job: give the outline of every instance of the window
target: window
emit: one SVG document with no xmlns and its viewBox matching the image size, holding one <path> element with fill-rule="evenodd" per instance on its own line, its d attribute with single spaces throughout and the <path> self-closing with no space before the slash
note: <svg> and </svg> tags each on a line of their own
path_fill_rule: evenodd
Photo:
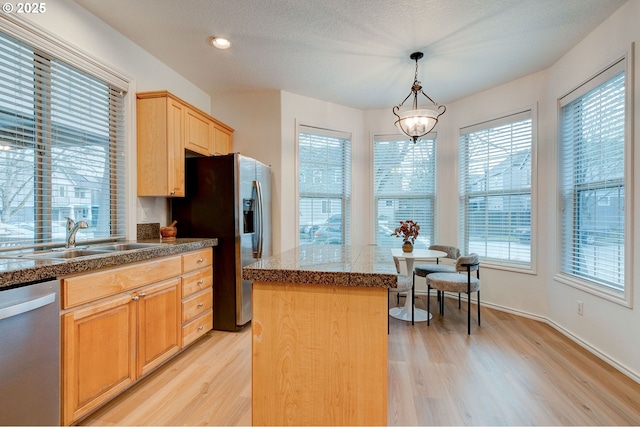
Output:
<svg viewBox="0 0 640 427">
<path fill-rule="evenodd" d="M 396 237 L 390 236 L 401 221 L 414 220 L 420 225 L 420 233 L 415 243 L 415 248 L 427 248 L 434 240 L 434 224 L 436 175 L 435 171 L 436 165 L 436 139 L 431 134 L 415 143 L 399 136 L 374 136 L 374 164 L 373 179 L 374 213 L 377 220 L 374 224 L 374 240 L 378 245 L 388 247 L 399 247 L 402 242 Z"/>
<path fill-rule="evenodd" d="M 477 253 L 485 260 L 516 267 L 531 267 L 531 253 L 532 149 L 533 136 L 532 125 L 532 112 L 529 110 L 461 129 L 459 144 L 460 160 L 460 222 L 461 252 L 466 253 Z"/>
<path fill-rule="evenodd" d="M 78 233 L 78 240 L 115 237 L 124 235 L 123 90 L 70 65 L 53 55 L 0 32 L 0 247 L 31 247 L 64 242 L 66 217 L 76 220 L 86 220 L 91 227 Z"/>
<path fill-rule="evenodd" d="M 332 244 L 349 244 L 350 192 L 351 143 L 349 134 L 306 126 L 300 126 L 298 138 L 299 207 L 299 239 L 301 243 Z"/>
<path fill-rule="evenodd" d="M 626 114 L 625 63 L 624 59 L 560 100 L 560 146 L 561 168 L 560 173 L 562 198 L 561 213 L 561 274 L 568 276 L 570 280 L 603 289 L 607 292 L 622 293 L 625 289 L 625 256 L 627 244 L 625 240 L 625 203 L 627 199 L 627 187 L 625 183 L 625 120 Z"/>
</svg>

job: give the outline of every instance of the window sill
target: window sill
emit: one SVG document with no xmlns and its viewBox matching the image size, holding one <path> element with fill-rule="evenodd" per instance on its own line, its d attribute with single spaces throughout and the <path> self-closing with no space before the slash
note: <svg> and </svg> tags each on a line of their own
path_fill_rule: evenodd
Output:
<svg viewBox="0 0 640 427">
<path fill-rule="evenodd" d="M 480 265 L 481 269 L 486 268 L 497 270 L 502 270 L 507 271 L 524 274 L 536 275 L 537 274 L 536 270 L 532 266 L 528 265 L 512 264 L 500 263 L 496 261 L 482 260 L 482 257 L 480 260 Z"/>
<path fill-rule="evenodd" d="M 554 276 L 554 280 L 558 282 L 578 289 L 590 294 L 628 308 L 632 308 L 632 303 L 630 297 L 630 293 L 622 291 L 617 291 L 595 283 L 564 274 L 560 273 Z"/>
</svg>

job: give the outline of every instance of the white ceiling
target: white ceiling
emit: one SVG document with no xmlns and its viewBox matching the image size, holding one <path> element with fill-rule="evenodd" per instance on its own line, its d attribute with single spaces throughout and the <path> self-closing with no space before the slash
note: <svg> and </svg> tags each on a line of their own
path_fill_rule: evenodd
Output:
<svg viewBox="0 0 640 427">
<path fill-rule="evenodd" d="M 82 6 L 106 22 L 215 98 L 216 94 L 268 90 L 282 90 L 360 109 L 392 108 L 409 94 L 415 66 L 409 55 L 415 51 L 424 51 L 425 57 L 419 62 L 419 77 L 426 93 L 439 103 L 447 103 L 491 87 L 548 68 L 627 0 L 188 0 L 75 0 Z M 209 43 L 210 36 L 223 36 L 231 39 L 232 47 L 227 50 L 214 49 Z"/>
</svg>

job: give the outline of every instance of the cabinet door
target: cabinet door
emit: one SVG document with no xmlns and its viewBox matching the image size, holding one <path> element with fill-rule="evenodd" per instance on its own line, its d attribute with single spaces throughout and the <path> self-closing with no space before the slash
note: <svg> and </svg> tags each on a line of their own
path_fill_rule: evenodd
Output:
<svg viewBox="0 0 640 427">
<path fill-rule="evenodd" d="M 205 116 L 191 109 L 186 108 L 185 113 L 185 149 L 207 156 L 211 155 L 212 151 L 213 131 L 213 123 Z"/>
<path fill-rule="evenodd" d="M 215 126 L 214 130 L 215 134 L 215 141 L 214 154 L 221 155 L 229 154 L 232 150 L 232 134 L 225 129 L 218 126 Z"/>
<path fill-rule="evenodd" d="M 109 301 L 96 304 L 87 308 L 68 313 L 63 316 L 63 364 L 62 368 L 63 384 L 63 424 L 68 425 L 108 400 L 135 380 L 135 307 L 129 294 Z"/>
<path fill-rule="evenodd" d="M 138 375 L 143 375 L 180 350 L 181 336 L 181 278 L 176 278 L 144 289 L 135 293 L 132 297 L 138 301 Z"/>
<path fill-rule="evenodd" d="M 169 99 L 167 105 L 168 110 L 167 115 L 168 149 L 168 182 L 169 196 L 185 196 L 185 179 L 184 126 L 184 116 L 186 107 L 173 99 Z"/>
</svg>

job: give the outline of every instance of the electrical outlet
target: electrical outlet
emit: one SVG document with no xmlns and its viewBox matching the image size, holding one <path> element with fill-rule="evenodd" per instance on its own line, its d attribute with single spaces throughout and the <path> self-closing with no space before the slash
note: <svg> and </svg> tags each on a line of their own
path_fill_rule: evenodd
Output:
<svg viewBox="0 0 640 427">
<path fill-rule="evenodd" d="M 142 209 L 142 221 L 143 223 L 147 223 L 148 222 L 148 218 L 147 213 L 145 209 Z"/>
<path fill-rule="evenodd" d="M 577 312 L 579 315 L 583 315 L 583 302 L 580 300 L 578 300 L 577 303 Z"/>
</svg>

